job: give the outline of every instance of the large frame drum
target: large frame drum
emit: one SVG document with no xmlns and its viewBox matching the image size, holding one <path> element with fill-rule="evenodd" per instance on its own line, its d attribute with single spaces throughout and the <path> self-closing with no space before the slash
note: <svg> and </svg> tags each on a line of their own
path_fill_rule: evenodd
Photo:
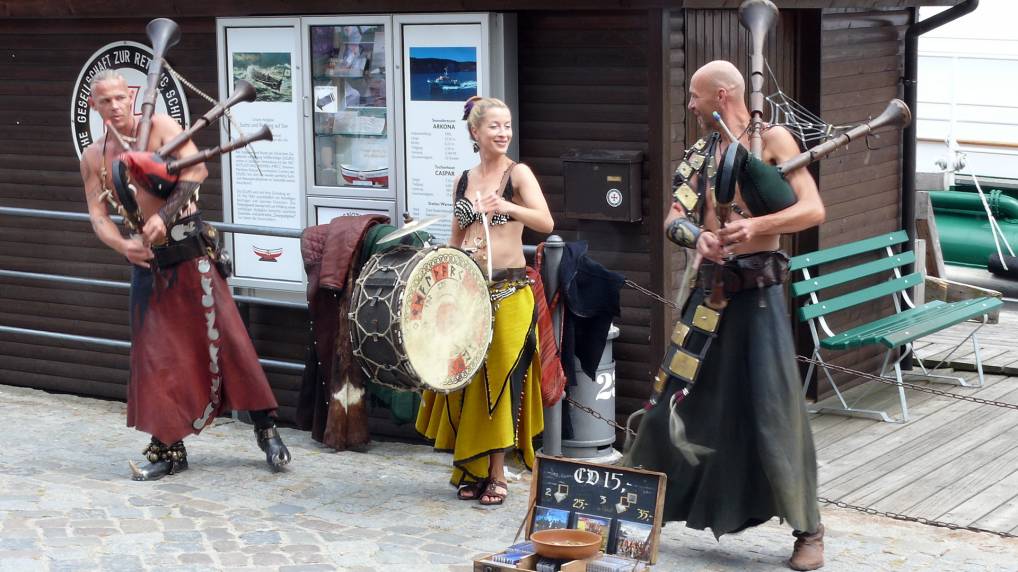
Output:
<svg viewBox="0 0 1018 572">
<path fill-rule="evenodd" d="M 435 246 L 418 249 L 406 246 L 398 246 L 375 255 L 367 261 L 356 282 L 349 315 L 353 351 L 369 379 L 410 389 L 421 388 L 446 393 L 463 388 L 483 365 L 492 336 L 493 312 L 486 281 L 475 261 L 458 248 Z"/>
</svg>

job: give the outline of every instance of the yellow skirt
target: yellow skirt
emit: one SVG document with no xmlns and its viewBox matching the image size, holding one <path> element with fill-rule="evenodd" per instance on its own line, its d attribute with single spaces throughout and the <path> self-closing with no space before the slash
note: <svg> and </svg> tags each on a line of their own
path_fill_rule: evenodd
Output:
<svg viewBox="0 0 1018 572">
<path fill-rule="evenodd" d="M 416 423 L 416 430 L 434 443 L 435 450 L 453 453 L 453 469 L 451 483 L 455 486 L 485 479 L 488 475 L 488 455 L 492 453 L 518 451 L 528 469 L 532 468 L 535 456 L 533 439 L 543 431 L 543 413 L 540 386 L 540 367 L 533 293 L 527 286 L 499 302 L 495 314 L 493 338 L 484 365 L 465 388 L 448 394 L 425 391 Z M 532 338 L 533 350 L 529 363 L 524 363 L 528 340 Z"/>
</svg>

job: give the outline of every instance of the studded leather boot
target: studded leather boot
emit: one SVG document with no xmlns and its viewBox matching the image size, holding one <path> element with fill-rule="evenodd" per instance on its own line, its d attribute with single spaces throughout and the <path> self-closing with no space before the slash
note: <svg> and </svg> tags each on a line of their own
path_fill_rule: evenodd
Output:
<svg viewBox="0 0 1018 572">
<path fill-rule="evenodd" d="M 796 538 L 792 555 L 787 564 L 792 570 L 803 571 L 815 570 L 824 566 L 824 527 L 821 523 L 815 533 L 796 532 L 792 533 Z"/>
<path fill-rule="evenodd" d="M 167 445 L 153 437 L 150 444 L 142 451 L 148 462 L 139 467 L 133 461 L 129 461 L 130 468 L 132 473 L 132 479 L 136 481 L 151 481 L 160 479 L 167 475 L 171 475 L 186 470 L 188 466 L 186 451 L 182 440 L 171 445 Z"/>
<path fill-rule="evenodd" d="M 258 445 L 266 455 L 266 460 L 270 467 L 275 471 L 279 471 L 284 466 L 290 462 L 291 458 L 290 453 L 281 438 L 276 427 L 272 426 L 267 428 L 262 429 L 254 428 Z"/>
</svg>

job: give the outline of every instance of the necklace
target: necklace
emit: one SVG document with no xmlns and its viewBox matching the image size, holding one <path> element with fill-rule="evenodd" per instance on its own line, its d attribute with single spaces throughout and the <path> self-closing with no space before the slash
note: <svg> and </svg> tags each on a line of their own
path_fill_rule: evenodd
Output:
<svg viewBox="0 0 1018 572">
<path fill-rule="evenodd" d="M 751 122 L 747 124 L 747 126 L 736 136 L 735 140 L 738 141 L 748 132 L 752 124 L 752 122 Z"/>
</svg>

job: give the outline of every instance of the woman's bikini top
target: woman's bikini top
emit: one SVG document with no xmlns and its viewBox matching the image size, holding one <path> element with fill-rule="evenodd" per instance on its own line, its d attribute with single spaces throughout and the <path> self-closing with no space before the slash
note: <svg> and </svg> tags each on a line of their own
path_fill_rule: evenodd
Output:
<svg viewBox="0 0 1018 572">
<path fill-rule="evenodd" d="M 454 215 L 458 222 L 459 228 L 463 229 L 473 223 L 481 220 L 481 214 L 473 210 L 473 202 L 465 197 L 465 195 L 468 184 L 468 176 L 469 170 L 465 170 L 461 176 L 456 190 L 454 206 Z M 489 220 L 491 225 L 504 225 L 512 220 L 508 214 L 502 213 L 496 213 L 491 215 Z M 509 177 L 502 195 L 503 199 L 511 202 L 513 198 L 514 194 L 511 177 Z"/>
</svg>

